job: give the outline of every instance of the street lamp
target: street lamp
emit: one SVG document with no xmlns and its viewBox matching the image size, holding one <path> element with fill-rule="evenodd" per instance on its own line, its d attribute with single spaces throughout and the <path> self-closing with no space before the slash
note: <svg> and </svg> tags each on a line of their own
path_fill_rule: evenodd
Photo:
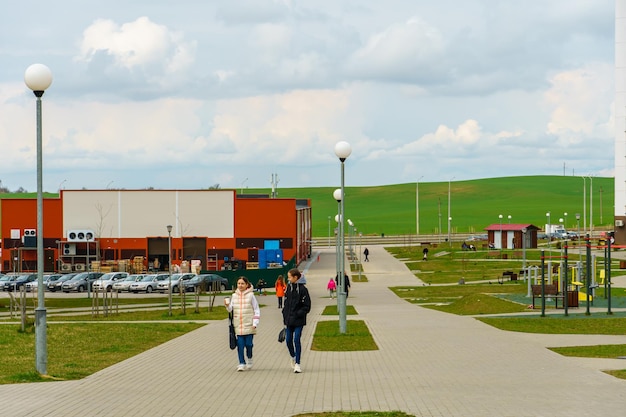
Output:
<svg viewBox="0 0 626 417">
<path fill-rule="evenodd" d="M 419 235 L 419 181 L 424 177 L 422 176 L 417 180 L 416 185 L 416 232 L 417 238 Z"/>
<path fill-rule="evenodd" d="M 241 183 L 241 194 L 244 194 L 244 185 L 248 180 L 247 176 Z"/>
<path fill-rule="evenodd" d="M 451 245 L 451 225 L 452 217 L 448 217 L 448 243 L 450 247 Z"/>
<path fill-rule="evenodd" d="M 328 248 L 330 248 L 331 244 L 331 216 L 328 216 Z"/>
<path fill-rule="evenodd" d="M 346 297 L 344 271 L 345 252 L 344 231 L 344 200 L 345 177 L 344 173 L 345 161 L 350 155 L 352 150 L 350 144 L 344 141 L 340 141 L 335 146 L 334 150 L 336 155 L 339 159 L 341 164 L 341 194 L 339 224 L 339 240 L 340 248 L 339 255 L 338 282 L 339 280 L 338 297 L 339 331 L 341 334 L 345 334 L 347 330 L 346 315 Z"/>
<path fill-rule="evenodd" d="M 551 230 L 551 221 L 550 216 L 551 218 L 551 213 L 549 212 L 546 213 L 547 221 L 546 229 L 548 241 L 548 247 L 550 251 L 551 243 L 551 239 L 552 235 Z"/>
<path fill-rule="evenodd" d="M 172 292 L 171 269 L 172 271 L 171 264 L 171 237 L 172 225 L 167 225 L 168 237 L 168 275 L 169 285 L 168 308 L 168 315 L 171 316 L 172 314 Z"/>
<path fill-rule="evenodd" d="M 580 238 L 581 240 L 580 233 L 580 213 L 576 213 L 577 229 L 577 240 L 579 256 L 579 261 L 580 263 L 579 268 L 582 268 L 582 256 L 580 244 Z"/>
<path fill-rule="evenodd" d="M 502 223 L 503 215 L 501 214 L 497 217 L 499 217 L 500 227 L 499 245 L 499 247 L 502 251 Z"/>
<path fill-rule="evenodd" d="M 564 212 L 564 221 L 565 229 L 566 231 L 568 227 L 567 224 L 567 219 L 568 213 L 566 212 Z"/>
<path fill-rule="evenodd" d="M 448 239 L 449 245 L 451 245 L 450 238 L 450 231 L 451 211 L 451 181 L 456 177 L 452 177 L 449 181 L 448 194 Z"/>
<path fill-rule="evenodd" d="M 510 225 L 512 217 L 511 215 L 508 215 L 508 222 Z"/>
<path fill-rule="evenodd" d="M 37 233 L 36 239 L 37 243 L 37 261 L 38 303 L 35 313 L 35 327 L 36 349 L 35 356 L 37 372 L 43 375 L 47 374 L 47 328 L 43 278 L 44 262 L 43 233 L 43 195 L 42 184 L 43 180 L 42 169 L 42 103 L 41 99 L 46 89 L 52 84 L 52 74 L 49 68 L 42 64 L 33 64 L 26 69 L 24 77 L 25 83 L 33 92 L 36 97 L 36 122 L 37 126 L 36 139 L 37 165 Z"/>
</svg>

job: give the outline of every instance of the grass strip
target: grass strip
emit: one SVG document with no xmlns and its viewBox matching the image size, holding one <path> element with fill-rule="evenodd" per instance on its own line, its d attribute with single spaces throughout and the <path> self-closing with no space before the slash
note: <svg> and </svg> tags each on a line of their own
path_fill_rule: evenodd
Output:
<svg viewBox="0 0 626 417">
<path fill-rule="evenodd" d="M 330 320 L 332 321 L 321 321 L 317 323 L 316 329 L 313 337 L 312 350 L 321 351 L 358 351 L 379 350 L 365 322 L 361 320 L 348 320 L 346 323 L 346 333 L 343 334 L 339 332 L 339 321 Z"/>
</svg>

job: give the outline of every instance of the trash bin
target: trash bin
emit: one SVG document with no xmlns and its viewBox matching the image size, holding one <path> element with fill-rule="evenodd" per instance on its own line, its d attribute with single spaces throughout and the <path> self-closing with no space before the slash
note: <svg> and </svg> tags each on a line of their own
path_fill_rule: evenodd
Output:
<svg viewBox="0 0 626 417">
<path fill-rule="evenodd" d="M 579 294 L 577 290 L 573 290 L 575 291 L 569 291 L 568 294 L 568 307 L 578 307 L 579 305 Z"/>
</svg>

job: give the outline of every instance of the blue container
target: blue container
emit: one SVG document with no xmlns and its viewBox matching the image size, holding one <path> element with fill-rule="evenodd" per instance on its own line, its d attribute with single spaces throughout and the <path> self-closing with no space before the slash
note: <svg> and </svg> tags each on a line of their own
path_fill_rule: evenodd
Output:
<svg viewBox="0 0 626 417">
<path fill-rule="evenodd" d="M 279 240 L 265 240 L 264 243 L 264 249 L 278 249 L 280 248 L 280 244 Z"/>
</svg>

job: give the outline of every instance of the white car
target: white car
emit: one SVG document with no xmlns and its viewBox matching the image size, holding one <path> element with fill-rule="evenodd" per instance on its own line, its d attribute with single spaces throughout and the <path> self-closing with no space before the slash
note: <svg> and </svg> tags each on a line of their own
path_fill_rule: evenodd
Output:
<svg viewBox="0 0 626 417">
<path fill-rule="evenodd" d="M 111 273 L 106 273 L 93 283 L 92 287 L 94 291 L 100 291 L 105 290 L 109 292 L 113 290 L 113 286 L 115 282 L 126 279 L 130 275 L 125 272 L 109 272 Z"/>
<path fill-rule="evenodd" d="M 131 283 L 128 291 L 136 293 L 141 292 L 151 293 L 157 289 L 157 284 L 164 280 L 169 278 L 169 274 L 149 274 L 151 275 L 146 275 L 141 279 L 137 281 Z"/>
<path fill-rule="evenodd" d="M 197 275 L 196 274 L 190 273 L 176 273 L 171 275 L 171 282 L 173 294 L 179 292 L 179 288 L 184 286 L 184 282 L 193 278 Z M 157 291 L 163 293 L 167 293 L 169 290 L 169 275 L 165 274 L 166 277 L 165 280 L 160 282 L 157 287 Z"/>
<path fill-rule="evenodd" d="M 43 276 L 43 280 L 44 288 L 47 288 L 47 285 L 49 281 L 54 281 L 58 279 L 63 275 L 59 274 L 46 274 L 44 275 Z M 25 285 L 25 290 L 28 292 L 37 292 L 38 288 L 38 280 L 37 280 L 30 282 Z"/>
<path fill-rule="evenodd" d="M 143 274 L 132 274 L 122 280 L 117 280 L 113 285 L 113 290 L 120 292 L 124 291 L 128 292 L 131 284 L 137 281 L 142 279 L 145 275 Z"/>
</svg>

